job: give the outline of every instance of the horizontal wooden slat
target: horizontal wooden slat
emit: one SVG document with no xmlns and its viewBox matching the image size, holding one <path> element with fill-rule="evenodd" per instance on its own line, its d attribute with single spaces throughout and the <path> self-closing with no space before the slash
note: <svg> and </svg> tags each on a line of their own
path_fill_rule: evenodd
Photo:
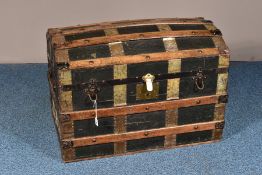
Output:
<svg viewBox="0 0 262 175">
<path fill-rule="evenodd" d="M 149 62 L 162 61 L 174 59 L 180 59 L 196 57 L 208 57 L 215 56 L 219 55 L 219 52 L 217 48 L 206 48 L 208 49 L 203 49 L 183 50 L 171 52 L 164 52 L 147 54 L 131 55 L 122 56 L 118 56 L 106 58 L 91 59 L 87 60 L 73 61 L 69 62 L 69 69 L 87 68 L 102 67 L 112 65 L 129 64 L 136 63 Z"/>
<path fill-rule="evenodd" d="M 152 151 L 158 151 L 166 149 L 170 149 L 179 148 L 187 146 L 196 146 L 202 144 L 209 144 L 221 141 L 219 140 L 210 140 L 212 141 L 200 142 L 190 144 L 182 145 L 175 145 L 170 147 L 166 147 L 151 149 L 135 151 L 125 153 L 109 155 L 102 156 L 92 157 L 77 159 L 69 159 L 65 160 L 64 158 L 64 162 L 66 163 L 79 161 L 95 159 L 104 158 L 115 156 L 131 155 L 139 153 L 147 152 Z M 66 152 L 65 148 L 63 151 Z M 75 157 L 73 156 L 75 155 L 71 156 L 71 157 Z M 71 148 L 74 149 L 76 148 Z"/>
<path fill-rule="evenodd" d="M 156 38 L 175 37 L 181 37 L 200 36 L 214 36 L 214 35 L 211 31 L 207 30 L 182 30 L 180 31 L 164 31 L 156 32 L 138 33 L 126 34 L 118 35 L 106 36 L 89 38 L 87 39 L 81 39 L 63 43 L 62 45 L 57 45 L 57 49 L 66 49 L 70 48 L 88 46 L 92 45 L 105 44 L 115 42 L 126 41 L 130 40 L 145 39 Z"/>
<path fill-rule="evenodd" d="M 107 135 L 92 137 L 87 137 L 71 139 L 70 141 L 74 142 L 73 143 L 73 147 L 77 147 L 89 145 L 99 144 L 111 142 L 117 142 L 136 139 L 151 137 L 163 136 L 171 134 L 177 134 L 191 132 L 202 131 L 207 130 L 211 130 L 215 129 L 215 123 L 219 123 L 224 121 L 212 121 L 214 122 L 209 122 L 193 124 L 179 126 L 169 127 L 158 129 L 154 129 L 143 131 L 130 132 L 126 133 L 117 134 Z M 66 141 L 68 140 L 63 140 Z"/>
<path fill-rule="evenodd" d="M 86 25 L 68 26 L 70 27 L 56 28 L 62 31 L 62 33 L 66 35 L 79 33 L 80 32 L 88 32 L 88 31 L 104 29 L 110 28 L 114 28 L 130 26 L 136 25 L 134 26 L 142 25 L 146 25 L 165 24 L 206 24 L 206 22 L 201 21 L 205 19 L 201 18 L 157 18 L 155 19 L 148 19 L 128 20 L 116 21 L 108 22 L 104 22 Z"/>
<path fill-rule="evenodd" d="M 176 109 L 181 107 L 185 107 L 199 105 L 218 103 L 219 97 L 220 96 L 203 96 L 201 97 L 197 97 L 188 99 L 174 100 L 165 101 L 159 102 L 142 104 L 136 105 L 124 106 L 109 108 L 98 109 L 97 112 L 98 117 L 113 116 L 124 116 L 130 114 L 147 112 L 151 112 L 161 110 L 169 110 Z M 95 110 L 86 110 L 84 111 L 70 112 L 66 114 L 70 115 L 71 120 L 79 120 L 93 118 L 95 117 Z"/>
</svg>

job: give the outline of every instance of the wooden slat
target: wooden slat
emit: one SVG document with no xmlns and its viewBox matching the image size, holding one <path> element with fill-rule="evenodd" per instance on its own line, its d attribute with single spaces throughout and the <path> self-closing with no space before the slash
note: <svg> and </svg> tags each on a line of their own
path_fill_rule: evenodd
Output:
<svg viewBox="0 0 262 175">
<path fill-rule="evenodd" d="M 115 42 L 118 42 L 132 40 L 144 39 L 157 38 L 177 37 L 181 37 L 200 36 L 214 36 L 214 35 L 211 31 L 207 30 L 183 30 L 179 31 L 164 31 L 156 32 L 138 33 L 126 34 L 118 35 L 106 36 L 89 38 L 87 39 L 81 39 L 68 42 L 63 43 L 65 44 L 57 45 L 57 49 L 65 49 L 77 47 L 81 47 L 93 45 L 104 44 Z"/>
<path fill-rule="evenodd" d="M 132 132 L 117 134 L 107 135 L 92 137 L 87 137 L 71 139 L 70 141 L 74 142 L 73 143 L 73 147 L 77 147 L 89 145 L 99 144 L 111 142 L 117 142 L 136 139 L 151 137 L 163 136 L 173 134 L 177 134 L 191 132 L 202 131 L 207 130 L 211 130 L 215 129 L 215 124 L 223 121 L 212 121 L 214 122 L 209 122 L 193 124 L 179 126 L 169 127 L 158 129 L 153 129 L 145 131 L 140 131 Z"/>
<path fill-rule="evenodd" d="M 68 26 L 70 27 L 56 28 L 60 30 L 61 30 L 63 34 L 67 35 L 74 34 L 81 32 L 86 32 L 94 30 L 98 30 L 110 28 L 116 28 L 130 26 L 148 25 L 165 24 L 206 24 L 206 22 L 202 22 L 203 18 L 159 18 L 155 19 L 149 19 L 129 20 L 116 21 L 108 22 L 104 22 L 86 25 Z"/>
<path fill-rule="evenodd" d="M 175 145 L 168 147 L 157 148 L 151 149 L 142 150 L 130 152 L 122 153 L 118 154 L 108 155 L 92 157 L 78 159 L 64 160 L 65 163 L 73 162 L 78 161 L 89 160 L 103 158 L 111 157 L 116 156 L 121 156 L 126 155 L 124 156 L 140 153 L 152 151 L 158 151 L 162 150 L 169 149 L 179 148 L 187 146 L 196 146 L 202 144 L 209 144 L 221 141 L 219 140 L 215 140 L 217 139 L 209 141 L 203 142 L 199 142 L 190 144 L 182 145 Z M 73 149 L 75 149 L 74 147 Z M 74 157 L 73 155 L 72 157 Z"/>
<path fill-rule="evenodd" d="M 121 106 L 112 108 L 108 108 L 98 109 L 97 110 L 98 117 L 115 116 L 115 117 L 120 116 L 124 116 L 130 114 L 147 112 L 151 112 L 161 110 L 169 110 L 176 109 L 180 107 L 184 107 L 207 104 L 218 103 L 219 96 L 204 96 L 200 97 L 197 97 L 188 99 L 174 100 L 150 103 L 135 105 L 125 106 Z M 84 110 L 86 111 L 82 111 L 70 112 L 66 114 L 70 115 L 71 120 L 80 120 L 85 119 L 94 118 L 95 110 Z"/>
<path fill-rule="evenodd" d="M 215 56 L 219 55 L 219 52 L 217 48 L 209 48 L 205 49 L 201 49 L 185 50 L 170 52 L 151 53 L 149 54 L 130 55 L 126 56 L 119 56 L 104 58 L 91 59 L 87 60 L 73 61 L 69 62 L 69 69 L 87 68 L 102 67 L 111 65 L 122 64 L 140 63 L 145 62 L 152 62 L 169 60 L 174 59 L 180 59 L 196 57 L 208 57 Z"/>
</svg>

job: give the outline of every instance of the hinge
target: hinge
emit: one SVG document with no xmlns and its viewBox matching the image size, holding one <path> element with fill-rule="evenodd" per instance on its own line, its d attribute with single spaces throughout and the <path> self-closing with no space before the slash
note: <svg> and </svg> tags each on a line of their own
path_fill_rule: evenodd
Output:
<svg viewBox="0 0 262 175">
<path fill-rule="evenodd" d="M 62 141 L 62 148 L 64 149 L 68 149 L 73 147 L 73 141 Z"/>
<path fill-rule="evenodd" d="M 224 120 L 223 122 L 219 122 L 215 124 L 215 129 L 223 129 L 225 124 Z"/>
</svg>

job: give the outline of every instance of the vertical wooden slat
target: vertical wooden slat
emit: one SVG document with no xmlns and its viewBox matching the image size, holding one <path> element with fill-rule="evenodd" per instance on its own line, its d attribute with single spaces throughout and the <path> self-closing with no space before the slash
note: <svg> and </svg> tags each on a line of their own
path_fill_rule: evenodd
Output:
<svg viewBox="0 0 262 175">
<path fill-rule="evenodd" d="M 166 113 L 166 127 L 169 127 L 177 125 L 178 114 L 178 110 L 176 109 L 174 110 L 167 110 Z M 166 135 L 165 138 L 165 144 L 164 142 L 165 147 L 171 147 L 175 145 L 176 145 L 176 134 L 172 134 L 170 135 Z"/>
</svg>

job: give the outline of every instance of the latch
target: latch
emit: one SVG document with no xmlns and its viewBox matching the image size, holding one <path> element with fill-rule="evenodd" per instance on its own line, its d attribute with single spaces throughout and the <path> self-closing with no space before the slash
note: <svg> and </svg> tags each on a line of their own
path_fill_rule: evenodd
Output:
<svg viewBox="0 0 262 175">
<path fill-rule="evenodd" d="M 97 98 L 97 94 L 99 93 L 101 89 L 100 88 L 97 84 L 97 81 L 94 79 L 90 79 L 88 85 L 88 87 L 84 90 L 86 94 L 91 98 L 89 99 L 95 100 Z"/>
<path fill-rule="evenodd" d="M 159 92 L 159 82 L 154 82 L 155 76 L 149 73 L 143 76 L 142 75 L 142 80 L 146 83 L 138 83 L 136 87 L 136 99 L 139 100 L 144 100 L 158 98 Z"/>
<path fill-rule="evenodd" d="M 97 84 L 97 81 L 94 79 L 90 79 L 87 89 L 85 89 L 85 94 L 86 92 L 90 100 L 93 104 L 93 108 L 95 109 L 95 125 L 98 126 L 98 122 L 97 109 L 97 101 L 98 95 L 97 97 L 98 91 L 99 93 L 101 89 L 100 88 Z"/>
<path fill-rule="evenodd" d="M 147 91 L 151 92 L 152 90 L 153 92 L 153 82 L 155 78 L 155 76 L 151 74 L 147 73 L 149 74 L 144 75 L 142 78 L 143 80 L 146 84 Z"/>
</svg>

